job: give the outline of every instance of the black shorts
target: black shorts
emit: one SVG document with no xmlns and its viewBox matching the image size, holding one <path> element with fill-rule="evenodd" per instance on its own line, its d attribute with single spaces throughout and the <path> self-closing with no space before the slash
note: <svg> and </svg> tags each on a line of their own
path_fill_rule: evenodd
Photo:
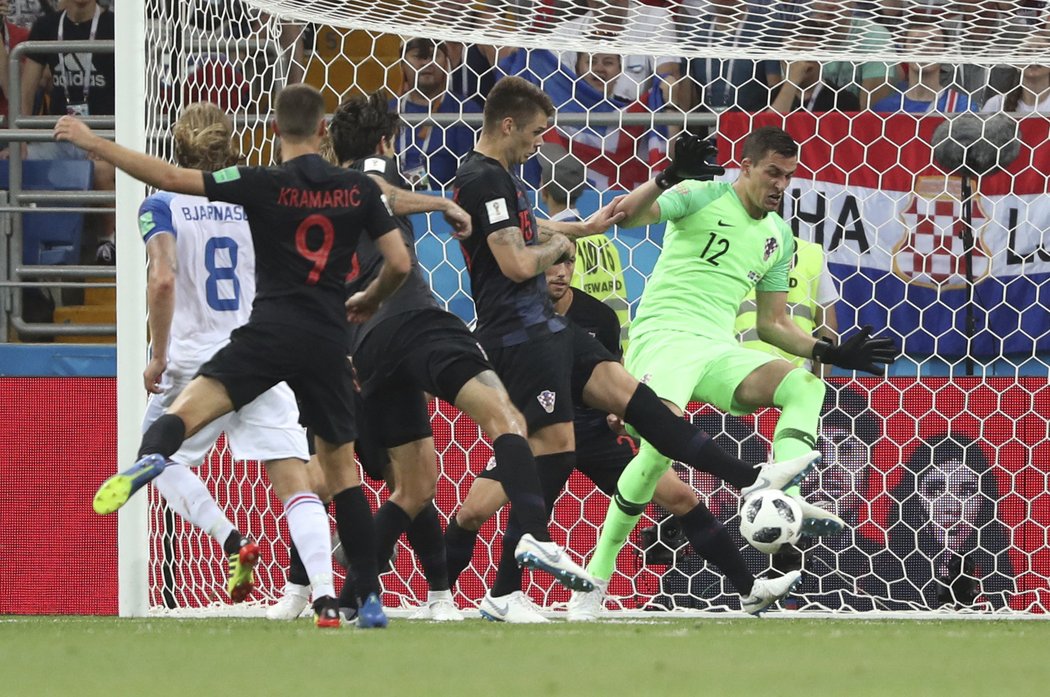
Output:
<svg viewBox="0 0 1050 697">
<path fill-rule="evenodd" d="M 637 452 L 637 446 L 629 436 L 621 436 L 608 429 L 604 432 L 590 431 L 583 433 L 577 432 L 575 469 L 581 472 L 600 490 L 607 495 L 611 496 L 615 490 L 617 482 L 627 465 Z M 544 467 L 541 460 L 537 471 L 548 507 L 551 507 L 564 488 L 571 471 L 554 471 L 549 467 Z M 499 481 L 498 468 L 486 469 L 476 476 L 480 478 Z"/>
<path fill-rule="evenodd" d="M 428 309 L 392 316 L 371 330 L 354 353 L 353 362 L 361 389 L 369 432 L 379 446 L 390 448 L 431 436 L 429 410 L 423 393 L 426 392 L 453 404 L 462 387 L 477 375 L 492 368 L 477 341 L 460 319 L 442 310 Z"/>
<path fill-rule="evenodd" d="M 488 345 L 484 347 L 497 373 L 507 390 L 512 402 L 523 414 L 530 434 L 544 427 L 555 424 L 571 422 L 574 414 L 572 395 L 572 363 L 573 337 L 571 329 L 567 328 L 559 332 L 531 339 L 509 347 Z"/>
<path fill-rule="evenodd" d="M 280 325 L 250 322 L 232 332 L 230 342 L 201 367 L 197 374 L 213 378 L 223 384 L 235 408 L 239 409 L 281 381 L 286 381 L 295 394 L 300 407 L 300 422 L 330 444 L 339 445 L 355 440 L 357 435 L 353 402 L 354 386 L 346 355 L 346 344 L 315 336 L 308 337 Z"/>
<path fill-rule="evenodd" d="M 384 482 L 390 461 L 387 449 L 380 444 L 377 438 L 377 432 L 364 399 L 359 393 L 355 393 L 355 406 L 360 432 L 355 444 L 355 453 L 363 471 L 370 479 Z"/>
<path fill-rule="evenodd" d="M 576 432 L 576 469 L 589 479 L 604 493 L 611 496 L 621 475 L 630 461 L 637 453 L 637 445 L 631 437 L 617 434 L 606 427 L 602 432 L 589 430 L 584 433 Z"/>
<path fill-rule="evenodd" d="M 583 391 L 597 365 L 607 361 L 618 362 L 605 346 L 584 329 L 571 321 L 567 331 L 572 332 L 572 351 L 573 352 L 571 382 L 574 404 L 583 405 Z"/>
</svg>

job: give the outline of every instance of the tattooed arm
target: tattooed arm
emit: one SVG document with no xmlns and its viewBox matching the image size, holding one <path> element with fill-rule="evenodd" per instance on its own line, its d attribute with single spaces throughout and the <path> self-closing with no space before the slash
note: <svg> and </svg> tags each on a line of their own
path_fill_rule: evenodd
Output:
<svg viewBox="0 0 1050 697">
<path fill-rule="evenodd" d="M 521 283 L 543 273 L 558 260 L 573 250 L 575 244 L 564 235 L 554 231 L 542 244 L 525 246 L 521 229 L 515 226 L 492 232 L 487 239 L 489 247 L 503 274 L 514 282 Z"/>
</svg>

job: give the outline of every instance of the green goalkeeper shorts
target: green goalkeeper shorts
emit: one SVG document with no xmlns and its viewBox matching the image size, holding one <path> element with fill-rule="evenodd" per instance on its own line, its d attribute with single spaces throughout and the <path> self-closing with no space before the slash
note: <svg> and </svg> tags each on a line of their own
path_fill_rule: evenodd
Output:
<svg viewBox="0 0 1050 697">
<path fill-rule="evenodd" d="M 675 331 L 663 330 L 632 337 L 625 358 L 625 367 L 629 373 L 650 387 L 659 397 L 672 403 L 683 409 L 689 401 L 695 400 L 709 404 L 734 415 L 749 414 L 753 409 L 737 403 L 733 397 L 738 386 L 752 372 L 765 364 L 779 359 L 771 354 L 742 347 L 738 342 L 730 340 L 715 340 Z"/>
</svg>

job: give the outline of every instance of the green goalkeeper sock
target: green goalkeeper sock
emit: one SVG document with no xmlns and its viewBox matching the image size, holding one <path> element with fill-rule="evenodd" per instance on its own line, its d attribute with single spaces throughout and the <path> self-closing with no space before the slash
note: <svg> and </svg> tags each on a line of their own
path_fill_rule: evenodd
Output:
<svg viewBox="0 0 1050 697">
<path fill-rule="evenodd" d="M 787 374 L 776 389 L 773 400 L 774 405 L 781 409 L 781 414 L 774 432 L 773 445 L 774 459 L 778 461 L 792 459 L 803 455 L 815 449 L 820 411 L 822 407 L 826 390 L 824 382 L 803 368 L 796 368 Z M 789 488 L 784 492 L 791 496 L 799 496 L 800 490 L 797 485 Z"/>
<path fill-rule="evenodd" d="M 609 581 L 615 568 L 617 556 L 631 533 L 652 497 L 659 479 L 670 465 L 670 461 L 643 440 L 639 453 L 633 458 L 619 478 L 616 491 L 610 503 L 593 558 L 588 566 L 588 572 L 600 580 Z"/>
</svg>

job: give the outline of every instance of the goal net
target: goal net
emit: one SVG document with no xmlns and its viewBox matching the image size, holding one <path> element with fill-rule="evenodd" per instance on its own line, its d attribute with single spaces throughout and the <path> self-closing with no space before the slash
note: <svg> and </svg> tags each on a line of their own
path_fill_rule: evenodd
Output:
<svg viewBox="0 0 1050 697">
<path fill-rule="evenodd" d="M 286 82 L 304 80 L 323 90 L 330 112 L 348 95 L 387 89 L 407 121 L 398 144 L 400 166 L 419 187 L 448 194 L 457 161 L 472 147 L 486 93 L 501 74 L 518 74 L 541 85 L 559 107 L 545 148 L 521 173 L 534 189 L 550 180 L 576 195 L 579 164 L 586 182 L 574 206 L 585 215 L 666 165 L 669 140 L 683 128 L 715 138 L 729 180 L 739 171 L 741 141 L 759 124 L 785 127 L 801 145 L 799 170 L 784 196 L 783 215 L 799 238 L 821 245 L 831 274 L 837 332 L 846 336 L 866 324 L 899 341 L 904 353 L 886 380 L 831 374 L 820 434 L 823 463 L 802 489 L 806 497 L 834 508 L 850 525 L 844 534 L 802 545 L 805 584 L 782 606 L 801 610 L 1040 614 L 1050 605 L 1049 497 L 1050 427 L 1048 273 L 1050 98 L 1047 21 L 1043 3 L 913 0 L 892 3 L 740 0 L 559 0 L 238 2 L 146 0 L 147 63 L 146 133 L 151 152 L 166 157 L 171 122 L 191 100 L 212 99 L 235 116 L 247 163 L 274 164 L 276 146 L 266 127 L 274 95 Z M 735 611 L 740 603 L 730 584 L 690 547 L 669 513 L 651 505 L 622 553 L 609 592 L 611 609 Z M 235 612 L 224 594 L 225 561 L 218 545 L 181 521 L 150 492 L 150 610 Z M 288 531 L 258 463 L 233 463 L 222 441 L 199 472 L 241 530 L 261 542 L 263 553 L 253 611 L 274 599 L 284 584 Z M 612 249 L 579 251 L 579 287 L 633 313 L 663 241 L 663 225 L 611 231 Z M 441 471 L 435 503 L 446 521 L 455 514 L 492 450 L 473 422 L 441 402 L 431 409 Z M 461 255 L 441 220 L 418 216 L 416 251 L 445 307 L 469 321 L 474 313 Z M 609 500 L 576 473 L 555 510 L 552 532 L 579 560 L 590 557 Z M 750 463 L 766 462 L 777 415 L 773 409 L 738 419 L 694 403 L 688 417 Z M 506 511 L 482 528 L 477 554 L 458 584 L 456 600 L 472 608 L 494 579 Z M 738 539 L 736 492 L 708 477 L 678 469 L 736 538 L 756 575 L 771 571 L 771 560 Z M 426 598 L 426 582 L 403 541 L 393 571 L 382 578 L 388 607 L 413 606 Z M 569 595 L 540 574 L 526 576 L 529 596 L 553 609 Z M 958 111 L 1014 113 L 1008 123 L 972 119 L 949 131 L 938 127 Z M 365 482 L 376 506 L 387 494 L 378 482 Z"/>
</svg>

